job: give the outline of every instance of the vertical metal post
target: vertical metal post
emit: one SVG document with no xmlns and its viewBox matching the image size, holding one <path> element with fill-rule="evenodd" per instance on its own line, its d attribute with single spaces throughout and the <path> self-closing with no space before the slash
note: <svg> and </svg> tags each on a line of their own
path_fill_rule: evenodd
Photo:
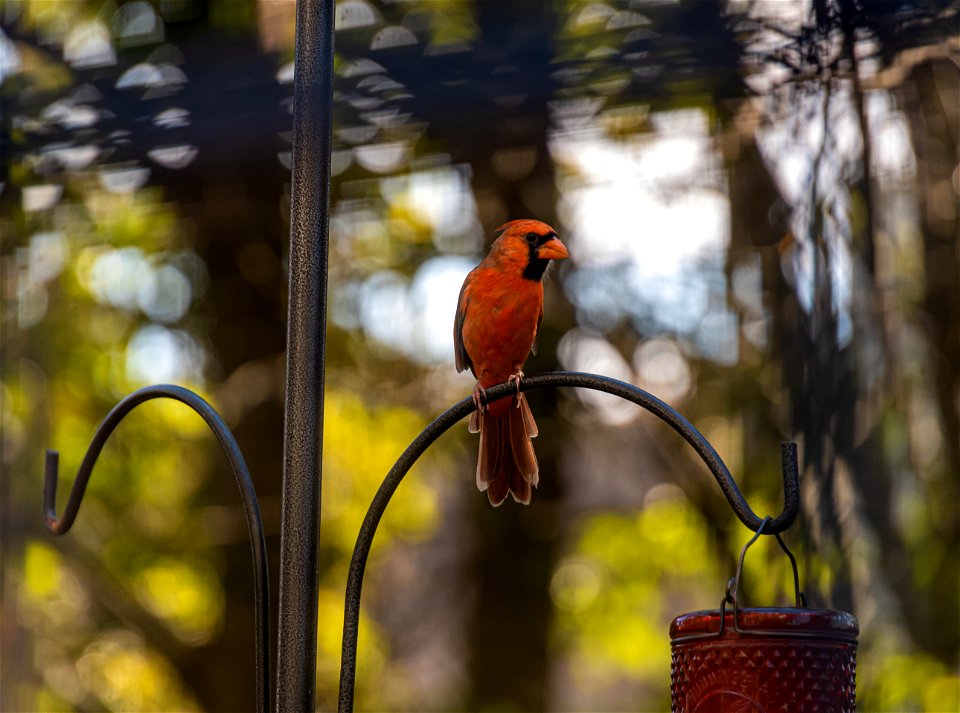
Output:
<svg viewBox="0 0 960 713">
<path fill-rule="evenodd" d="M 318 562 L 325 343 L 334 25 L 334 0 L 297 0 L 293 127 L 293 152 L 285 418 L 280 571 L 276 710 L 300 713 L 314 710 L 318 587 Z"/>
</svg>

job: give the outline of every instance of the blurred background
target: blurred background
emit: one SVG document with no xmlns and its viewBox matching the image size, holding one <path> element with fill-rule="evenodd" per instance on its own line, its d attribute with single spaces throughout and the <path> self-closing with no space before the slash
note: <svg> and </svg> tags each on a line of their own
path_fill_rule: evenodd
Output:
<svg viewBox="0 0 960 713">
<path fill-rule="evenodd" d="M 533 216 L 554 225 L 574 256 L 549 274 L 541 347 L 526 373 L 563 369 L 596 372 L 638 384 L 679 409 L 713 442 L 759 514 L 781 511 L 780 440 L 799 441 L 803 515 L 788 533 L 811 604 L 851 611 L 861 623 L 857 698 L 863 711 L 960 710 L 960 519 L 960 287 L 958 283 L 958 7 L 947 0 L 604 0 L 346 0 L 338 2 L 317 682 L 318 709 L 335 709 L 346 568 L 363 512 L 394 459 L 435 415 L 470 393 L 474 381 L 453 368 L 452 323 L 459 286 L 505 220 Z M 4 711 L 235 711 L 253 707 L 253 572 L 240 503 L 226 461 L 199 418 L 180 404 L 152 401 L 128 417 L 104 449 L 73 532 L 55 540 L 40 525 L 43 449 L 61 451 L 61 505 L 98 420 L 123 396 L 142 385 L 171 381 L 195 389 L 219 410 L 236 434 L 260 494 L 277 593 L 295 5 L 280 0 L 5 0 L 0 7 L 2 406 L 0 706 Z M 717 607 L 748 532 L 732 515 L 705 466 L 673 431 L 635 406 L 591 392 L 532 392 L 542 479 L 531 506 L 492 509 L 473 483 L 477 442 L 463 424 L 442 437 L 402 483 L 377 535 L 364 590 L 357 690 L 358 710 L 655 711 L 669 708 L 669 623 L 676 614 Z M 789 567 L 765 541 L 750 551 L 744 585 L 748 605 L 789 604 Z"/>
</svg>

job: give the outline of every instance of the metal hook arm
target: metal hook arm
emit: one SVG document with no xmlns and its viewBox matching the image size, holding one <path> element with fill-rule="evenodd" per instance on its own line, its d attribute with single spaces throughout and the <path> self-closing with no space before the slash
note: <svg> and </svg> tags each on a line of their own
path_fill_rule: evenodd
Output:
<svg viewBox="0 0 960 713">
<path fill-rule="evenodd" d="M 709 441 L 679 412 L 650 393 L 631 384 L 600 375 L 570 372 L 556 372 L 526 378 L 521 385 L 521 391 L 547 387 L 572 387 L 587 388 L 612 394 L 636 404 L 654 414 L 681 435 L 694 449 L 711 472 L 732 509 L 746 527 L 755 532 L 759 529 L 764 519 L 757 515 L 748 504 L 728 469 Z M 799 511 L 798 461 L 796 443 L 784 441 L 781 445 L 781 466 L 784 495 L 784 507 L 780 514 L 772 518 L 765 528 L 765 533 L 771 535 L 786 531 L 794 521 Z M 487 390 L 489 400 L 495 400 L 509 394 L 511 384 L 497 386 Z"/>
<path fill-rule="evenodd" d="M 360 529 L 350 566 L 346 588 L 339 699 L 339 711 L 345 713 L 353 709 L 359 613 L 363 576 L 367 559 L 378 524 L 393 494 L 406 473 L 436 439 L 475 408 L 472 398 L 466 398 L 443 413 L 424 429 L 407 448 L 384 479 L 369 508 Z M 636 386 L 601 375 L 570 372 L 555 372 L 525 378 L 519 385 L 521 391 L 559 387 L 586 388 L 611 394 L 632 402 L 648 410 L 672 427 L 696 450 L 715 478 L 731 507 L 745 526 L 756 532 L 765 522 L 748 505 L 725 464 L 705 437 L 681 414 L 661 400 Z M 786 530 L 794 521 L 799 511 L 799 494 L 796 443 L 782 443 L 781 447 L 782 469 L 784 488 L 784 510 L 764 526 L 764 533 L 772 535 Z M 518 384 L 508 382 L 486 389 L 486 403 L 514 394 Z"/>
<path fill-rule="evenodd" d="M 58 518 L 56 514 L 56 497 L 59 471 L 59 456 L 57 451 L 47 450 L 45 460 L 43 502 L 43 519 L 46 527 L 53 535 L 62 535 L 68 532 L 76 519 L 92 470 L 108 438 L 127 414 L 138 405 L 155 398 L 166 398 L 181 402 L 200 415 L 213 432 L 229 461 L 238 485 L 244 508 L 253 557 L 255 588 L 255 618 L 257 689 L 258 712 L 266 713 L 270 706 L 269 651 L 269 592 L 266 544 L 257 498 L 250 473 L 238 445 L 227 425 L 208 402 L 190 390 L 174 385 L 156 385 L 143 388 L 127 396 L 112 409 L 98 426 L 80 466 L 62 516 Z"/>
</svg>

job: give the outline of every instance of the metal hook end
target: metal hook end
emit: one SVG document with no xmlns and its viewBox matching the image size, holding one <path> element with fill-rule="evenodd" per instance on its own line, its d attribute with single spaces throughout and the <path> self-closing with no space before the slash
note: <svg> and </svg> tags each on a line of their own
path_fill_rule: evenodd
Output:
<svg viewBox="0 0 960 713">
<path fill-rule="evenodd" d="M 797 443 L 793 441 L 781 442 L 781 457 L 782 471 L 785 479 L 789 478 L 795 482 L 798 478 L 798 450 Z"/>
<path fill-rule="evenodd" d="M 781 442 L 781 464 L 784 498 L 784 508 L 781 514 L 774 518 L 771 530 L 775 533 L 783 532 L 793 524 L 800 510 L 799 484 L 798 451 L 796 442 Z"/>
<path fill-rule="evenodd" d="M 63 528 L 63 522 L 56 517 L 56 498 L 59 470 L 59 454 L 57 450 L 47 449 L 45 454 L 44 473 L 43 502 L 44 515 L 43 519 L 45 527 L 53 534 L 58 535 L 62 534 L 69 529 L 69 524 Z"/>
</svg>

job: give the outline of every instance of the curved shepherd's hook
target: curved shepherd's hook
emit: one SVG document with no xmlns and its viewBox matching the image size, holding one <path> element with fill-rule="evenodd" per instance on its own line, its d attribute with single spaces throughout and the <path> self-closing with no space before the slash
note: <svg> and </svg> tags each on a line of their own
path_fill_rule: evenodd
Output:
<svg viewBox="0 0 960 713">
<path fill-rule="evenodd" d="M 143 388 L 127 396 L 112 409 L 99 425 L 80 466 L 62 517 L 56 517 L 56 498 L 59 457 L 55 450 L 46 451 L 43 500 L 43 520 L 48 530 L 55 535 L 62 535 L 69 531 L 75 520 L 88 482 L 97 459 L 108 438 L 126 415 L 137 406 L 152 399 L 165 398 L 176 400 L 188 406 L 200 415 L 213 432 L 230 463 L 239 488 L 244 508 L 254 564 L 257 710 L 261 713 L 266 713 L 270 706 L 269 663 L 269 594 L 267 557 L 264 533 L 257 498 L 251 477 L 241 452 L 230 430 L 214 409 L 202 398 L 190 390 L 174 385 L 156 385 Z"/>
<path fill-rule="evenodd" d="M 763 534 L 773 535 L 784 531 L 794 522 L 799 510 L 797 452 L 796 443 L 781 443 L 782 468 L 784 488 L 784 510 L 772 519 L 758 517 L 747 503 L 725 465 L 710 443 L 688 420 L 667 404 L 640 388 L 611 378 L 585 373 L 556 372 L 524 378 L 519 388 L 523 391 L 555 387 L 586 388 L 608 393 L 632 402 L 651 412 L 677 431 L 695 450 L 710 470 L 737 516 L 744 525 L 755 532 L 764 524 Z M 394 492 L 405 475 L 418 459 L 437 438 L 474 409 L 473 399 L 468 397 L 452 407 L 435 419 L 407 448 L 384 479 L 369 508 L 360 529 L 350 566 L 346 588 L 339 699 L 339 712 L 346 713 L 353 710 L 358 629 L 362 581 L 367 559 L 378 524 Z M 514 394 L 515 384 L 503 383 L 486 390 L 486 403 Z"/>
</svg>

